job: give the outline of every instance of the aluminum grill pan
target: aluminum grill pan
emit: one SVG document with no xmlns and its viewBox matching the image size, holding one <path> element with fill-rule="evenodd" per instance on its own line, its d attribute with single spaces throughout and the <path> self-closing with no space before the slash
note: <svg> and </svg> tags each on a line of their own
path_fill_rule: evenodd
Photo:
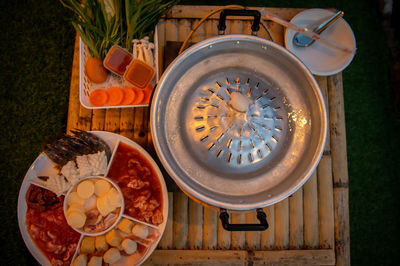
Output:
<svg viewBox="0 0 400 266">
<path fill-rule="evenodd" d="M 289 196 L 305 183 L 317 165 L 322 154 L 326 139 L 327 129 L 327 117 L 325 103 L 320 89 L 313 76 L 301 61 L 283 47 L 259 37 L 237 34 L 210 38 L 191 47 L 173 61 L 163 75 L 154 94 L 151 109 L 151 128 L 156 151 L 162 163 L 175 182 L 185 191 L 202 202 L 218 207 L 234 210 L 248 210 L 268 206 Z"/>
</svg>

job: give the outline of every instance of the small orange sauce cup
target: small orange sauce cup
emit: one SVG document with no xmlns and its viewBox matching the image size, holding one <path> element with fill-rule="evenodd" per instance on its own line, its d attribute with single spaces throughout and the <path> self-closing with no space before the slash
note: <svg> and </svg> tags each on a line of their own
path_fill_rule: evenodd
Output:
<svg viewBox="0 0 400 266">
<path fill-rule="evenodd" d="M 124 76 L 125 80 L 137 87 L 143 89 L 147 87 L 151 81 L 155 73 L 153 68 L 147 64 L 142 61 L 134 58 L 127 68 L 125 73 Z"/>
<path fill-rule="evenodd" d="M 131 62 L 133 58 L 133 57 L 129 52 L 117 45 L 113 45 L 108 52 L 104 60 L 103 64 L 105 68 L 118 75 L 122 76 L 125 72 L 127 67 Z"/>
</svg>

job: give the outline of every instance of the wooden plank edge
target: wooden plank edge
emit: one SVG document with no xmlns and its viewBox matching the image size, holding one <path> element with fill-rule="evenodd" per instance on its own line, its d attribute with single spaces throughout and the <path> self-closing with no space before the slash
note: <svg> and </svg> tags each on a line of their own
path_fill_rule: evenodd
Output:
<svg viewBox="0 0 400 266">
<path fill-rule="evenodd" d="M 201 249 L 203 246 L 203 206 L 190 199 L 189 200 L 189 205 L 188 209 L 189 213 L 188 222 L 188 248 L 191 249 Z"/>
<path fill-rule="evenodd" d="M 74 50 L 71 79 L 69 99 L 68 114 L 66 133 L 70 133 L 70 130 L 76 128 L 78 124 L 79 116 L 80 103 L 79 98 L 79 37 L 80 36 L 76 35 Z"/>
<path fill-rule="evenodd" d="M 274 249 L 275 237 L 275 209 L 274 205 L 270 205 L 272 206 L 265 207 L 264 210 L 267 216 L 267 221 L 269 225 L 268 229 L 266 230 L 261 232 L 261 235 L 260 240 L 261 244 L 260 246 L 262 250 L 272 250 Z"/>
<path fill-rule="evenodd" d="M 173 192 L 173 233 L 174 231 L 173 240 L 173 247 L 176 249 L 183 249 L 188 247 L 188 201 L 188 197 L 185 193 L 181 192 Z"/>
<path fill-rule="evenodd" d="M 203 210 L 204 219 L 203 222 L 203 249 L 216 249 L 216 248 L 218 244 L 218 221 L 219 223 L 218 214 L 218 210 L 215 208 L 208 207 L 204 207 Z M 230 244 L 230 237 L 229 239 L 229 243 L 228 240 L 223 243 L 227 245 Z M 229 232 L 224 229 L 223 229 L 225 232 Z M 223 237 L 225 235 L 223 235 L 219 237 Z"/>
<path fill-rule="evenodd" d="M 328 77 L 328 91 L 329 111 L 331 146 L 332 170 L 333 179 L 334 209 L 335 243 L 336 265 L 350 265 L 350 236 L 348 190 L 348 173 L 347 156 L 346 135 L 345 124 L 344 101 L 342 77 L 342 73 L 340 73 Z"/>
<path fill-rule="evenodd" d="M 289 247 L 289 229 L 290 231 L 289 224 L 289 202 L 288 198 L 285 199 L 279 202 L 274 205 L 275 209 L 275 236 L 274 234 L 275 242 L 275 249 L 282 250 L 288 249 Z"/>
<path fill-rule="evenodd" d="M 319 249 L 317 250 L 290 250 L 268 251 L 227 250 L 156 250 L 143 265 L 262 265 L 334 265 L 335 261 L 335 253 L 333 249 Z"/>
<path fill-rule="evenodd" d="M 307 248 L 318 248 L 319 244 L 319 238 L 318 205 L 318 189 L 316 169 L 314 171 L 309 179 L 305 184 L 303 188 L 304 196 L 303 194 L 304 222 L 304 246 Z"/>
<path fill-rule="evenodd" d="M 157 248 L 162 249 L 169 249 L 173 247 L 173 198 L 173 192 L 168 192 L 168 200 L 169 204 L 167 222 L 164 232 L 160 241 Z"/>
<path fill-rule="evenodd" d="M 317 169 L 318 185 L 318 206 L 319 218 L 318 216 L 319 224 L 319 244 L 321 248 L 326 248 L 326 249 L 334 247 L 334 214 L 333 191 L 332 173 L 331 160 L 331 155 L 323 155 Z"/>
<path fill-rule="evenodd" d="M 289 249 L 302 249 L 304 246 L 304 218 L 303 195 L 303 188 L 301 188 L 293 194 L 289 199 Z"/>
</svg>

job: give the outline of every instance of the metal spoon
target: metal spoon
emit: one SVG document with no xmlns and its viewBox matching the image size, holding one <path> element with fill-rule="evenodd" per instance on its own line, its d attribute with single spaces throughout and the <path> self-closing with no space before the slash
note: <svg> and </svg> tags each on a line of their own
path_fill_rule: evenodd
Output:
<svg viewBox="0 0 400 266">
<path fill-rule="evenodd" d="M 344 11 L 338 11 L 338 12 L 326 20 L 321 23 L 320 21 L 310 26 L 308 30 L 311 30 L 316 33 L 319 34 L 325 30 L 328 27 L 344 15 Z M 294 44 L 301 47 L 307 47 L 311 45 L 315 40 L 301 33 L 297 32 L 294 36 L 293 41 Z"/>
</svg>

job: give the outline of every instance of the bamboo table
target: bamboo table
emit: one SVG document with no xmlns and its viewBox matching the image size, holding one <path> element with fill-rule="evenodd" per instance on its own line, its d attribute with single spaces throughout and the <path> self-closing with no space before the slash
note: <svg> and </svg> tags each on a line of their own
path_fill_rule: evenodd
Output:
<svg viewBox="0 0 400 266">
<path fill-rule="evenodd" d="M 323 92 L 329 111 L 329 129 L 328 140 L 321 160 L 316 170 L 306 184 L 289 198 L 264 209 L 270 225 L 268 230 L 261 232 L 228 232 L 223 229 L 218 218 L 218 210 L 200 205 L 178 190 L 170 189 L 169 196 L 169 211 L 166 229 L 157 249 L 145 263 L 151 265 L 181 264 L 188 265 L 250 265 L 257 264 L 280 265 L 290 264 L 313 265 L 350 265 L 349 221 L 348 204 L 348 181 L 342 73 L 327 77 L 315 76 Z M 120 134 L 135 141 L 156 157 L 151 137 L 149 123 L 149 108 L 132 108 L 97 110 L 87 110 L 79 103 L 79 44 L 77 39 L 75 46 L 72 73 L 67 128 L 67 132 L 74 128 L 86 130 L 104 130 Z M 216 7 L 206 6 L 175 6 L 159 24 L 158 29 L 159 60 L 161 69 L 164 58 L 164 49 L 168 41 L 182 42 L 190 31 L 193 24 Z M 196 42 L 217 34 L 217 14 L 202 24 L 192 37 L 192 41 Z M 227 23 L 227 33 L 250 33 L 250 21 L 243 18 L 234 18 Z M 254 212 L 247 213 L 232 213 L 231 223 L 250 223 L 257 221 Z M 304 9 L 289 9 L 265 8 L 269 11 L 288 20 Z M 275 23 L 268 22 L 279 44 L 283 45 L 283 28 Z M 261 29 L 258 36 L 270 39 L 265 30 Z"/>
</svg>

